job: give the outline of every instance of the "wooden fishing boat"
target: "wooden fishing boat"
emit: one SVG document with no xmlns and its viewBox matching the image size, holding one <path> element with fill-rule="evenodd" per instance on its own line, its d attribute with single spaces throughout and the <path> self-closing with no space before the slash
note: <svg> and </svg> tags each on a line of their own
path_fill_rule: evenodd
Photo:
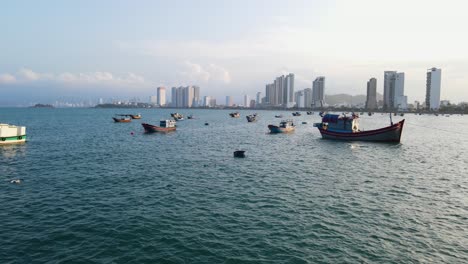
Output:
<svg viewBox="0 0 468 264">
<path fill-rule="evenodd" d="M 129 116 L 125 115 L 118 115 L 115 117 L 113 117 L 114 122 L 123 123 L 131 122 L 131 118 Z"/>
<path fill-rule="evenodd" d="M 157 126 L 145 123 L 142 123 L 142 125 L 146 133 L 162 132 L 166 132 L 175 131 L 176 129 L 176 121 L 172 120 L 161 120 L 160 122 L 160 126 Z"/>
<path fill-rule="evenodd" d="M 293 112 L 292 115 L 295 116 L 301 116 L 301 113 L 299 112 Z"/>
<path fill-rule="evenodd" d="M 248 115 L 246 117 L 248 122 L 256 122 L 257 120 L 257 114 L 255 113 L 256 114 Z"/>
<path fill-rule="evenodd" d="M 235 118 L 239 118 L 240 117 L 240 113 L 238 112 L 232 112 L 234 113 L 229 113 L 230 117 Z"/>
<path fill-rule="evenodd" d="M 279 114 L 281 115 L 275 115 L 275 118 L 283 118 L 283 115 Z"/>
<path fill-rule="evenodd" d="M 178 113 L 171 113 L 171 115 L 174 119 L 176 121 L 180 121 L 184 120 L 184 118 L 182 114 Z"/>
<path fill-rule="evenodd" d="M 340 115 L 327 114 L 322 118 L 322 122 L 313 125 L 318 128 L 321 134 L 323 139 L 345 140 L 352 141 L 364 141 L 387 142 L 400 142 L 402 132 L 404 123 L 404 119 L 396 123 L 391 122 L 390 126 L 378 129 L 366 131 L 360 130 L 358 121 L 359 117 L 356 115 L 348 116 L 344 115 L 340 116 Z"/>
<path fill-rule="evenodd" d="M 132 117 L 130 118 L 133 119 L 141 119 L 142 115 L 141 117 L 141 114 L 129 114 L 128 116 Z"/>
<path fill-rule="evenodd" d="M 270 133 L 284 133 L 291 132 L 295 130 L 295 126 L 292 120 L 282 120 L 278 126 L 274 125 L 268 125 L 268 127 L 270 131 Z"/>
<path fill-rule="evenodd" d="M 22 126 L 17 126 L 6 124 L 0 124 L 0 145 L 5 144 L 17 143 L 21 143 L 26 141 L 26 127 Z"/>
</svg>

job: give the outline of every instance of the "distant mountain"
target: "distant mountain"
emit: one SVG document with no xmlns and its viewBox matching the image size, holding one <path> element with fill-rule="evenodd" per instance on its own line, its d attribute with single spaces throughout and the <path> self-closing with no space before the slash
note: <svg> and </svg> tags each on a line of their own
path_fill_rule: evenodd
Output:
<svg viewBox="0 0 468 264">
<path fill-rule="evenodd" d="M 365 104 L 366 99 L 366 95 L 358 95 L 340 94 L 336 94 L 334 95 L 325 95 L 325 101 L 327 105 L 345 104 L 354 105 Z M 383 95 L 377 93 L 377 101 L 382 100 L 383 100 Z"/>
</svg>

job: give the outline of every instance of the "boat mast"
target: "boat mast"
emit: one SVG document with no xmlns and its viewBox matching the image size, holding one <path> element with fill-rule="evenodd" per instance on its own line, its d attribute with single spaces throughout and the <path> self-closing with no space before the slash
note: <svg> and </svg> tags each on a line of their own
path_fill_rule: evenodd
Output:
<svg viewBox="0 0 468 264">
<path fill-rule="evenodd" d="M 390 124 L 393 125 L 392 118 L 392 113 L 391 112 L 389 113 L 390 117 Z"/>
</svg>

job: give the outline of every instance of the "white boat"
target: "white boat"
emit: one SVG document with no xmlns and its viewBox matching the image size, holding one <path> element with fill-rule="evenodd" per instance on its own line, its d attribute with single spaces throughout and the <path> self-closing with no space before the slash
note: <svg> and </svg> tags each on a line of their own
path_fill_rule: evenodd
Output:
<svg viewBox="0 0 468 264">
<path fill-rule="evenodd" d="M 0 124 L 0 144 L 20 143 L 26 141 L 26 127 L 22 126 L 17 126 L 6 124 Z"/>
</svg>

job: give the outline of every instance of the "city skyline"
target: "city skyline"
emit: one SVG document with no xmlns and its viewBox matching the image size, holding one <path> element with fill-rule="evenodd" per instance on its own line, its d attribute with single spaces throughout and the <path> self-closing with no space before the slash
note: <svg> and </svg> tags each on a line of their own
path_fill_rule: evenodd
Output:
<svg viewBox="0 0 468 264">
<path fill-rule="evenodd" d="M 50 102 L 66 97 L 98 98 L 105 97 L 134 97 L 147 98 L 155 93 L 154 86 L 175 87 L 197 84 L 209 95 L 219 100 L 227 94 L 239 96 L 246 94 L 253 98 L 272 77 L 294 72 L 296 92 L 309 87 L 316 76 L 327 76 L 327 94 L 366 94 L 365 85 L 370 76 L 380 76 L 386 69 L 397 69 L 405 74 L 405 93 L 409 102 L 426 100 L 426 69 L 434 65 L 444 70 L 440 99 L 455 102 L 468 101 L 468 56 L 464 50 L 468 43 L 464 28 L 468 21 L 463 12 L 468 5 L 461 1 L 448 1 L 441 5 L 434 1 L 424 6 L 397 0 L 390 6 L 383 6 L 373 1 L 292 1 L 287 7 L 280 1 L 269 1 L 267 5 L 258 2 L 238 1 L 227 4 L 214 1 L 200 3 L 184 2 L 186 8 L 180 9 L 177 4 L 159 1 L 121 2 L 114 4 L 110 1 L 69 3 L 48 1 L 32 2 L 26 6 L 16 1 L 3 3 L 0 12 L 0 23 L 10 26 L 1 28 L 0 92 L 9 95 L 0 97 L 0 106 L 20 104 L 27 102 Z M 176 16 L 180 18 L 167 23 L 168 19 Z M 85 17 L 79 10 L 88 10 Z M 428 41 L 426 35 L 436 36 Z M 428 28 L 427 21 L 434 22 Z M 199 12 L 187 12 L 194 9 Z"/>
</svg>

